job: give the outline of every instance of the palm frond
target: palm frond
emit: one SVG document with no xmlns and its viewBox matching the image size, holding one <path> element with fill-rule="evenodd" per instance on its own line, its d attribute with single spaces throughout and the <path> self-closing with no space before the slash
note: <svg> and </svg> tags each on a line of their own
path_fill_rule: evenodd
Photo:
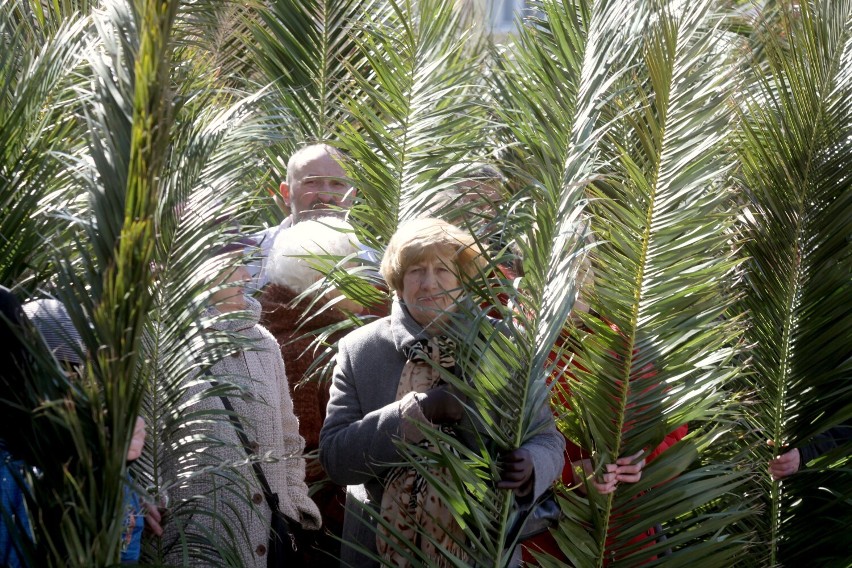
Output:
<svg viewBox="0 0 852 568">
<path fill-rule="evenodd" d="M 720 300 L 735 263 L 728 243 L 729 203 L 721 178 L 734 161 L 724 150 L 724 134 L 731 121 L 725 98 L 732 85 L 732 75 L 724 66 L 724 46 L 718 45 L 708 2 L 684 8 L 661 6 L 649 13 L 641 51 L 635 59 L 627 52 L 619 61 L 631 65 L 632 77 L 611 83 L 600 99 L 608 102 L 609 129 L 601 154 L 600 180 L 594 181 L 589 208 L 591 231 L 599 242 L 591 253 L 595 280 L 589 304 L 598 317 L 582 318 L 590 333 L 575 333 L 576 369 L 569 381 L 571 409 L 565 423 L 569 439 L 590 453 L 596 464 L 613 463 L 616 458 L 655 448 L 667 433 L 683 423 L 711 419 L 721 408 L 723 386 L 734 374 L 731 337 L 737 337 L 733 323 L 719 320 L 728 301 Z M 571 493 L 571 517 L 589 526 L 594 536 L 581 546 L 585 554 L 571 551 L 578 566 L 597 565 L 612 556 L 626 565 L 642 564 L 661 548 L 634 541 L 659 522 L 670 536 L 680 531 L 667 523 L 693 510 L 699 504 L 674 501 L 681 485 L 696 479 L 708 504 L 742 482 L 730 468 L 703 470 L 664 484 L 673 475 L 686 473 L 704 434 L 700 428 L 676 452 L 666 453 L 643 472 L 643 483 L 622 485 L 614 496 L 601 498 L 592 492 L 588 504 Z M 700 534 L 701 521 L 692 519 L 690 528 L 671 543 L 685 543 L 666 562 L 690 556 L 687 533 Z M 717 542 L 720 558 L 736 554 L 741 543 L 728 540 L 729 549 Z M 625 523 L 640 506 L 642 522 Z M 642 492 L 653 486 L 654 499 L 645 499 Z"/>
<path fill-rule="evenodd" d="M 752 427 L 755 468 L 759 468 L 790 446 L 806 445 L 816 434 L 849 421 L 851 407 L 847 384 L 851 369 L 849 348 L 850 260 L 847 221 L 852 203 L 846 164 L 850 151 L 850 106 L 852 39 L 849 32 L 852 10 L 850 2 L 817 2 L 803 4 L 779 3 L 781 39 L 763 33 L 766 64 L 758 70 L 754 91 L 742 102 L 743 126 L 739 149 L 746 205 L 741 225 L 746 241 L 746 291 L 741 309 L 749 312 L 748 342 L 753 344 L 751 386 L 756 393 L 755 409 L 749 420 Z M 842 460 L 780 485 L 764 478 L 758 487 L 770 512 L 766 523 L 759 526 L 762 539 L 770 543 L 767 562 L 796 562 L 796 557 L 838 563 L 844 554 L 833 546 L 824 525 L 815 524 L 807 506 L 794 506 L 805 496 L 814 499 L 810 484 L 832 481 L 827 489 L 844 500 L 850 495 L 850 477 L 830 471 L 846 462 Z M 765 440 L 773 440 L 774 448 L 767 447 Z"/>
<path fill-rule="evenodd" d="M 91 162 L 102 176 L 90 178 L 92 214 L 81 220 L 74 248 L 53 250 L 58 299 L 63 300 L 88 351 L 80 383 L 71 390 L 66 400 L 48 401 L 49 406 L 63 414 L 61 422 L 73 441 L 71 459 L 60 463 L 64 471 L 33 478 L 32 515 L 40 521 L 33 524 L 38 565 L 106 565 L 118 562 L 124 513 L 124 490 L 127 483 L 125 458 L 141 399 L 141 385 L 133 379 L 139 359 L 138 343 L 149 304 L 150 270 L 154 238 L 153 219 L 157 200 L 156 177 L 163 159 L 169 113 L 163 111 L 166 97 L 164 76 L 168 34 L 175 3 L 139 5 L 112 5 L 113 10 L 96 18 L 101 30 L 111 30 L 127 39 L 135 33 L 135 27 L 126 24 L 137 14 L 145 30 L 136 42 L 125 42 L 123 54 L 142 64 L 123 68 L 124 74 L 112 73 L 123 61 L 110 69 L 109 52 L 88 50 L 91 73 L 107 70 L 99 84 L 106 92 L 113 84 L 122 87 L 110 93 L 111 100 L 121 99 L 121 105 L 108 105 L 108 116 L 115 123 L 133 124 L 127 137 L 105 147 L 85 137 L 95 157 Z M 46 428 L 47 442 L 31 460 L 35 464 L 48 463 L 57 456 L 44 453 L 66 441 Z M 81 177 L 62 176 L 64 184 Z"/>
<path fill-rule="evenodd" d="M 357 65 L 356 26 L 362 14 L 381 10 L 381 2 L 366 3 L 349 0 L 314 0 L 307 2 L 277 0 L 257 8 L 262 21 L 252 26 L 254 37 L 254 58 L 266 82 L 273 84 L 276 92 L 293 116 L 294 141 L 333 141 L 343 124 L 350 121 L 345 102 L 358 95 L 353 90 L 347 65 Z"/>
<path fill-rule="evenodd" d="M 59 207 L 66 196 L 57 193 L 57 183 L 63 164 L 58 155 L 73 152 L 72 133 L 74 121 L 71 111 L 73 93 L 70 89 L 69 75 L 81 57 L 85 45 L 82 32 L 86 22 L 83 18 L 65 23 L 52 34 L 22 25 L 20 21 L 27 13 L 23 2 L 5 3 L 0 13 L 0 36 L 3 46 L 0 64 L 3 79 L 0 85 L 0 135 L 4 141 L 0 157 L 0 237 L 0 282 L 10 286 L 21 285 L 26 278 L 35 279 L 26 287 L 33 288 L 46 277 L 47 261 L 39 244 L 42 239 L 49 239 L 57 232 L 50 216 L 51 211 Z"/>
<path fill-rule="evenodd" d="M 412 3 L 390 0 L 384 10 L 375 12 L 361 22 L 358 43 L 359 54 L 368 63 L 360 67 L 347 65 L 356 85 L 370 104 L 353 99 L 348 102 L 352 120 L 343 126 L 342 147 L 351 157 L 350 173 L 360 198 L 351 213 L 363 242 L 380 251 L 401 220 L 411 218 L 426 210 L 436 194 L 452 185 L 453 181 L 440 178 L 456 162 L 470 160 L 480 145 L 482 124 L 474 107 L 476 62 L 466 53 L 463 23 L 451 2 L 442 0 Z"/>
</svg>

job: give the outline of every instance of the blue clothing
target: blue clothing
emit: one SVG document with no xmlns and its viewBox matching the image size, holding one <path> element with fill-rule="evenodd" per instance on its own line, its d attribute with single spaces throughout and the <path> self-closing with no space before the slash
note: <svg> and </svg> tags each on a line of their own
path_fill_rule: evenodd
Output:
<svg viewBox="0 0 852 568">
<path fill-rule="evenodd" d="M 29 523 L 25 503 L 24 494 L 19 484 L 23 474 L 23 462 L 13 460 L 9 453 L 0 444 L 0 491 L 2 503 L 2 517 L 0 517 L 0 566 L 12 568 L 22 568 L 26 566 L 15 547 L 9 527 L 18 524 L 23 532 L 31 538 Z"/>
<path fill-rule="evenodd" d="M 138 563 L 141 553 L 141 538 L 144 525 L 144 514 L 138 494 L 133 489 L 130 484 L 130 479 L 125 487 L 124 493 L 123 520 L 124 529 L 121 538 L 121 555 L 120 559 L 122 563 Z"/>
<path fill-rule="evenodd" d="M 18 480 L 22 479 L 24 463 L 12 459 L 9 453 L 0 444 L 0 495 L 2 499 L 2 517 L 0 517 L 0 566 L 8 568 L 26 568 L 26 565 L 16 549 L 9 527 L 17 523 L 29 538 L 32 538 L 24 496 Z M 124 490 L 123 522 L 124 528 L 121 538 L 121 555 L 120 559 L 122 563 L 137 563 L 141 555 L 141 538 L 144 525 L 144 514 L 139 497 L 128 482 Z"/>
</svg>

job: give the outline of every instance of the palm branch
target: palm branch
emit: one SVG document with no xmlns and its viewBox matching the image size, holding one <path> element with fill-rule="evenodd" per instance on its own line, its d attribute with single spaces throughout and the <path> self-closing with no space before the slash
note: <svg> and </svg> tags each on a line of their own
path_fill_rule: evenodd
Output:
<svg viewBox="0 0 852 568">
<path fill-rule="evenodd" d="M 735 261 L 729 244 L 732 204 L 723 175 L 734 164 L 724 139 L 732 121 L 727 98 L 733 87 L 733 72 L 726 66 L 724 38 L 716 32 L 711 2 L 683 8 L 663 5 L 653 13 L 634 77 L 619 105 L 626 110 L 612 130 L 613 169 L 603 182 L 595 184 L 592 205 L 592 230 L 603 241 L 594 253 L 595 287 L 590 304 L 604 319 L 584 318 L 593 335 L 585 336 L 579 349 L 577 381 L 569 383 L 582 416 L 576 439 L 605 463 L 640 450 L 649 451 L 679 424 L 690 423 L 693 433 L 645 469 L 641 483 L 623 488 L 603 503 L 592 503 L 598 565 L 610 554 L 632 566 L 669 547 L 674 551 L 665 563 L 689 563 L 699 549 L 706 565 L 725 565 L 742 552 L 742 540 L 706 541 L 707 536 L 726 533 L 709 510 L 706 515 L 694 513 L 714 503 L 727 514 L 730 522 L 748 512 L 744 506 L 722 500 L 744 481 L 734 464 L 702 466 L 688 459 L 720 433 L 706 427 L 724 408 L 724 387 L 737 372 L 732 360 L 738 332 L 735 321 L 721 318 L 734 298 L 730 288 Z M 644 548 L 632 541 L 659 522 L 669 541 Z M 683 490 L 700 497 L 694 502 L 676 501 Z M 641 523 L 623 523 L 632 514 L 641 518 Z M 653 500 L 642 493 L 653 487 Z M 701 490 L 684 489 L 694 482 Z M 609 417 L 615 401 L 615 422 Z"/>
<path fill-rule="evenodd" d="M 844 168 L 850 149 L 850 72 L 852 5 L 847 2 L 779 3 L 777 25 L 782 34 L 762 33 L 764 64 L 755 68 L 754 88 L 743 96 L 741 139 L 739 145 L 745 211 L 740 220 L 748 257 L 742 310 L 749 313 L 748 343 L 755 345 L 750 354 L 749 387 L 755 391 L 754 409 L 749 418 L 755 469 L 764 469 L 767 462 L 786 450 L 786 446 L 800 447 L 831 427 L 849 422 L 851 408 L 847 385 L 850 373 L 849 340 L 849 242 L 844 220 L 851 209 L 849 179 Z M 849 552 L 834 542 L 831 529 L 822 520 L 830 518 L 841 524 L 847 522 L 850 479 L 844 472 L 848 451 L 817 463 L 799 475 L 777 484 L 764 475 L 754 489 L 761 495 L 769 514 L 758 527 L 761 540 L 768 543 L 765 562 L 795 564 L 799 558 L 828 565 L 843 565 Z M 820 498 L 817 486 L 826 488 L 831 498 Z M 804 498 L 812 506 L 796 506 Z"/>
<path fill-rule="evenodd" d="M 69 77 L 83 50 L 83 19 L 62 24 L 52 33 L 39 26 L 23 1 L 5 3 L 0 13 L 0 34 L 3 44 L 3 53 L 0 57 L 3 81 L 0 96 L 0 135 L 4 141 L 0 166 L 0 254 L 0 282 L 9 286 L 22 286 L 25 280 L 33 279 L 26 288 L 35 288 L 47 275 L 48 268 L 44 248 L 39 246 L 42 239 L 50 239 L 57 231 L 50 215 L 67 197 L 57 190 L 63 164 L 58 155 L 74 153 L 71 134 L 74 122 L 71 112 L 74 97 Z"/>
<path fill-rule="evenodd" d="M 349 172 L 360 199 L 351 213 L 362 242 L 380 251 L 399 222 L 428 209 L 437 193 L 453 184 L 450 180 L 442 180 L 441 176 L 453 163 L 469 161 L 481 145 L 479 113 L 474 107 L 477 64 L 465 50 L 463 21 L 448 1 L 402 2 L 389 0 L 384 10 L 376 10 L 359 23 L 358 43 L 359 55 L 367 64 L 346 64 L 357 86 L 369 104 L 354 98 L 347 102 L 352 119 L 342 126 L 341 146 L 351 157 Z"/>
<path fill-rule="evenodd" d="M 88 238 L 69 241 L 78 250 L 56 249 L 54 264 L 58 284 L 57 297 L 65 302 L 89 352 L 81 382 L 68 396 L 63 424 L 73 441 L 74 458 L 64 464 L 64 471 L 56 472 L 56 466 L 45 468 L 52 474 L 32 479 L 31 513 L 34 519 L 35 563 L 42 565 L 72 565 L 107 564 L 118 562 L 123 516 L 123 496 L 126 479 L 125 458 L 141 398 L 139 384 L 132 380 L 139 355 L 136 347 L 148 304 L 149 262 L 154 238 L 152 218 L 156 201 L 154 178 L 162 147 L 161 108 L 164 97 L 160 90 L 163 54 L 173 5 L 166 5 L 166 13 L 158 14 L 152 4 L 151 10 L 141 10 L 140 18 L 149 25 L 141 42 L 141 58 L 149 64 L 136 70 L 135 91 L 127 89 L 129 104 L 120 110 L 135 114 L 137 128 L 119 144 L 94 149 L 101 176 L 89 196 L 93 214 L 81 222 L 77 234 Z M 37 466 L 57 459 L 49 443 L 39 447 L 40 452 L 27 458 Z M 66 441 L 45 431 L 56 449 Z M 130 14 L 126 7 L 119 7 L 111 14 L 117 18 Z M 104 186 L 96 187 L 98 182 L 107 180 Z"/>
<path fill-rule="evenodd" d="M 683 422 L 709 419 L 719 411 L 719 391 L 732 374 L 731 349 L 722 339 L 736 333 L 729 325 L 716 322 L 727 304 L 718 300 L 733 265 L 726 243 L 727 205 L 717 176 L 733 163 L 721 150 L 730 118 L 725 112 L 725 95 L 731 87 L 730 73 L 722 69 L 706 3 L 676 15 L 673 9 L 633 6 L 632 18 L 619 3 L 567 5 L 543 2 L 540 9 L 546 19 L 532 20 L 519 36 L 523 56 L 512 56 L 526 65 L 521 76 L 549 87 L 543 97 L 525 90 L 507 101 L 532 101 L 517 116 L 536 116 L 521 135 L 537 144 L 520 145 L 518 163 L 532 162 L 531 172 L 549 171 L 541 165 L 556 162 L 549 149 L 566 147 L 567 134 L 547 127 L 573 120 L 553 120 L 554 109 L 570 108 L 589 79 L 599 81 L 592 103 L 604 108 L 588 121 L 589 114 L 575 111 L 588 131 L 605 128 L 607 133 L 596 163 L 584 176 L 594 180 L 589 209 L 592 232 L 600 241 L 591 253 L 596 281 L 591 307 L 617 328 L 617 332 L 593 317 L 583 321 L 593 332 L 573 347 L 579 369 L 570 384 L 572 411 L 564 417 L 567 437 L 590 451 L 598 466 L 643 448 L 654 448 L 668 431 Z M 738 483 L 727 468 L 701 469 L 656 488 L 662 482 L 687 469 L 705 444 L 699 433 L 645 470 L 642 484 L 624 487 L 612 498 L 585 500 L 570 492 L 565 505 L 569 518 L 559 526 L 565 553 L 577 566 L 598 565 L 613 554 L 626 564 L 640 563 L 666 547 L 640 549 L 629 541 L 657 523 L 666 523 L 730 492 Z M 688 544 L 720 527 L 704 518 L 681 522 L 670 530 L 668 546 L 682 546 L 667 562 L 690 558 Z M 702 483 L 704 502 L 672 503 L 682 484 Z M 720 562 L 734 554 L 739 543 L 729 540 L 730 547 L 712 544 Z M 642 522 L 625 524 L 626 512 L 638 507 L 641 500 Z M 637 388 L 650 365 L 658 372 L 647 387 Z M 618 32 L 643 41 L 640 55 Z M 608 67 L 602 61 L 631 73 L 632 77 L 599 71 Z M 701 110 L 682 103 L 695 97 L 703 102 Z M 689 404 L 681 402 L 697 392 L 706 393 Z M 654 499 L 645 498 L 642 491 L 653 486 Z M 632 34 L 624 29 L 624 21 L 638 27 Z M 588 536 L 577 530 L 577 523 L 589 527 Z M 705 146 L 692 146 L 694 132 L 701 141 Z M 704 160 L 686 167 L 698 155 Z"/>
<path fill-rule="evenodd" d="M 347 64 L 355 64 L 357 49 L 355 41 L 355 24 L 363 13 L 380 7 L 376 2 L 366 4 L 349 0 L 313 0 L 309 2 L 278 0 L 257 7 L 260 21 L 252 25 L 254 60 L 265 81 L 273 85 L 277 95 L 292 114 L 293 120 L 291 127 L 294 141 L 333 141 L 342 125 L 350 120 L 344 103 L 357 95 L 352 88 Z"/>
<path fill-rule="evenodd" d="M 164 390 L 144 372 L 142 343 L 180 347 L 180 340 L 198 343 L 198 333 L 186 333 L 197 321 L 199 280 L 211 273 L 197 270 L 213 242 L 222 242 L 221 231 L 210 230 L 212 220 L 233 212 L 233 201 L 226 198 L 222 207 L 220 191 L 239 198 L 241 193 L 230 188 L 255 170 L 243 153 L 259 133 L 269 139 L 270 129 L 255 128 L 245 120 L 256 100 L 205 114 L 196 109 L 228 98 L 204 93 L 199 82 L 182 82 L 187 99 L 198 104 L 174 105 L 170 74 L 174 41 L 170 30 L 178 11 L 178 4 L 114 4 L 95 17 L 90 37 L 94 46 L 81 76 L 94 78 L 76 89 L 86 128 L 77 134 L 88 144 L 88 151 L 65 155 L 65 175 L 58 177 L 69 194 L 88 192 L 84 205 L 72 200 L 64 217 L 73 227 L 51 251 L 55 277 L 50 286 L 67 307 L 90 353 L 82 381 L 71 394 L 77 413 L 66 411 L 51 422 L 65 424 L 58 434 L 45 427 L 35 435 L 46 442 L 27 461 L 48 473 L 33 483 L 31 506 L 37 546 L 32 553 L 36 565 L 95 563 L 101 565 L 117 562 L 124 511 L 122 497 L 127 480 L 124 458 L 133 424 L 145 399 L 149 426 L 170 415 L 177 399 L 166 396 L 145 398 L 148 392 L 160 393 Z M 137 483 L 152 479 L 161 464 L 156 435 L 134 473 Z M 193 276 L 152 296 L 152 265 L 169 268 L 162 275 L 171 278 Z M 240 486 L 245 470 L 226 463 L 220 469 L 232 493 Z M 174 230 L 176 206 L 193 197 L 195 207 L 179 233 Z M 63 471 L 54 472 L 57 454 L 50 447 L 72 448 L 76 456 Z M 203 551 L 209 558 L 235 557 L 231 543 L 221 541 Z M 173 363 L 167 370 L 176 371 L 174 380 L 187 382 L 186 356 L 181 367 Z M 174 353 L 211 358 L 211 345 Z M 165 334 L 154 315 L 174 321 Z M 180 112 L 193 120 L 178 127 L 174 117 Z M 168 245 L 177 236 L 184 247 L 176 252 Z M 189 507 L 181 510 L 206 515 L 203 506 Z M 53 404 L 44 411 L 56 413 L 65 407 Z M 229 134 L 234 125 L 243 127 Z"/>
<path fill-rule="evenodd" d="M 246 377 L 202 377 L 199 372 L 239 348 L 251 348 L 237 339 L 210 332 L 207 328 L 216 320 L 205 315 L 206 297 L 223 265 L 211 265 L 211 254 L 235 236 L 229 233 L 245 212 L 239 213 L 247 191 L 240 183 L 262 176 L 257 167 L 244 159 L 253 146 L 260 156 L 260 144 L 270 130 L 254 116 L 260 104 L 252 97 L 228 107 L 218 107 L 202 95 L 192 108 L 183 108 L 184 128 L 174 131 L 161 208 L 156 295 L 148 324 L 145 344 L 150 363 L 141 369 L 147 392 L 145 415 L 150 424 L 156 424 L 140 474 L 157 500 L 170 508 L 169 519 L 178 534 L 170 530 L 167 539 L 150 543 L 149 561 L 163 562 L 166 556 L 233 565 L 239 557 L 234 550 L 247 538 L 243 527 L 230 525 L 222 516 L 223 504 L 245 501 L 245 477 L 253 475 L 247 463 L 221 463 L 217 450 L 227 443 L 208 434 L 216 422 L 229 419 L 221 408 L 203 402 L 221 395 L 242 396 L 240 385 Z M 187 500 L 178 500 L 176 488 L 187 486 L 196 480 L 213 478 L 220 487 L 216 493 Z M 210 532 L 213 526 L 232 532 L 231 538 L 222 538 L 221 532 Z M 212 388 L 211 379 L 222 386 Z"/>
<path fill-rule="evenodd" d="M 233 231 L 242 225 L 255 202 L 253 192 L 266 175 L 262 159 L 265 146 L 280 139 L 281 122 L 265 113 L 270 106 L 263 91 L 253 95 L 237 91 L 232 83 L 223 85 L 210 72 L 194 41 L 175 52 L 177 61 L 191 60 L 191 65 L 175 65 L 181 76 L 171 78 L 182 86 L 179 93 L 187 102 L 178 107 L 161 179 L 156 258 L 157 280 L 153 305 L 147 324 L 144 344 L 149 363 L 139 369 L 146 391 L 144 413 L 149 423 L 157 426 L 139 466 L 139 478 L 158 503 L 168 507 L 168 525 L 165 539 L 148 541 L 146 560 L 153 563 L 174 562 L 237 566 L 243 562 L 238 550 L 248 548 L 245 519 L 233 520 L 237 511 L 254 508 L 245 483 L 254 475 L 247 459 L 223 463 L 220 450 L 233 449 L 230 443 L 211 434 L 218 422 L 230 420 L 218 401 L 218 396 L 242 397 L 247 377 L 201 376 L 201 371 L 238 349 L 252 349 L 238 338 L 211 331 L 212 320 L 205 310 L 212 283 L 224 267 L 211 261 L 211 255 L 224 244 L 240 236 Z M 199 27 L 197 10 L 181 26 Z M 199 496 L 197 482 L 214 489 Z M 243 455 L 243 446 L 236 446 L 236 455 Z"/>
</svg>

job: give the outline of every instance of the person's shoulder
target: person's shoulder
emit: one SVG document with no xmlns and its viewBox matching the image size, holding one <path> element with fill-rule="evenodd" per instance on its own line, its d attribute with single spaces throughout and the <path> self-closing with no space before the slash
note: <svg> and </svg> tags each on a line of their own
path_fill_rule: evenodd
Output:
<svg viewBox="0 0 852 568">
<path fill-rule="evenodd" d="M 257 322 L 253 327 L 254 334 L 259 337 L 262 342 L 273 344 L 277 349 L 277 341 L 270 331 L 263 325 Z"/>
<path fill-rule="evenodd" d="M 250 234 L 249 237 L 261 246 L 269 247 L 280 232 L 292 227 L 292 220 L 290 216 L 288 216 L 280 223 L 261 230 L 255 233 Z"/>
<path fill-rule="evenodd" d="M 380 342 L 385 339 L 392 341 L 391 324 L 391 320 L 390 315 L 382 318 L 375 320 L 352 331 L 340 340 L 340 349 L 357 349 L 362 346 Z"/>
</svg>

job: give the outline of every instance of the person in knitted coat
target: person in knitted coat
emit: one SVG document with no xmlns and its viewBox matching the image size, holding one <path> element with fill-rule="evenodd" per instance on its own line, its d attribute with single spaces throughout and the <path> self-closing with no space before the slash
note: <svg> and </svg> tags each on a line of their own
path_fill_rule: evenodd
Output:
<svg viewBox="0 0 852 568">
<path fill-rule="evenodd" d="M 287 377 L 301 436 L 305 439 L 305 449 L 307 456 L 307 480 L 313 499 L 322 513 L 324 532 L 317 544 L 315 562 L 321 565 L 336 566 L 340 543 L 333 535 L 340 537 L 344 515 L 345 488 L 331 483 L 315 455 L 329 397 L 329 383 L 307 373 L 317 358 L 316 334 L 347 319 L 348 315 L 361 313 L 362 306 L 332 291 L 319 298 L 313 293 L 300 297 L 315 286 L 324 276 L 307 254 L 343 258 L 360 252 L 358 245 L 349 232 L 351 228 L 342 220 L 330 217 L 317 220 L 306 220 L 294 226 L 277 238 L 270 251 L 266 273 L 269 280 L 259 299 L 262 307 L 261 323 L 269 329 L 277 341 L 287 369 Z M 327 341 L 336 342 L 345 334 L 342 330 L 332 334 Z"/>
<path fill-rule="evenodd" d="M 259 322 L 261 308 L 257 301 L 244 295 L 242 284 L 250 279 L 247 270 L 240 265 L 224 280 L 235 285 L 220 289 L 212 295 L 208 316 L 242 310 L 248 317 L 219 319 L 209 327 L 249 341 L 251 348 L 231 353 L 212 366 L 209 380 L 239 382 L 245 394 L 227 396 L 239 419 L 255 454 L 266 455 L 278 461 L 261 463 L 261 467 L 273 493 L 278 494 L 280 511 L 299 521 L 304 529 L 319 529 L 321 522 L 319 511 L 309 496 L 305 478 L 304 441 L 299 432 L 298 420 L 294 413 L 284 365 L 274 338 Z M 249 542 L 237 539 L 236 543 L 243 565 L 249 568 L 267 567 L 269 532 L 272 513 L 263 494 L 262 487 L 252 468 L 247 466 L 239 469 L 248 480 L 247 493 L 237 496 L 244 488 L 233 484 L 229 477 L 212 471 L 195 477 L 171 492 L 170 500 L 173 505 L 203 496 L 223 520 L 205 515 L 196 517 L 192 522 L 202 525 L 221 541 L 234 542 L 232 535 L 244 528 Z M 198 433 L 225 442 L 221 447 L 211 447 L 202 455 L 193 456 L 199 466 L 245 462 L 246 454 L 233 423 L 221 416 L 211 424 L 202 424 Z M 224 403 L 219 396 L 197 396 L 212 386 L 206 381 L 200 381 L 186 392 L 186 399 L 197 398 L 192 411 L 224 410 Z M 167 526 L 163 544 L 172 549 L 166 558 L 171 565 L 183 562 L 181 542 L 175 526 Z"/>
</svg>

